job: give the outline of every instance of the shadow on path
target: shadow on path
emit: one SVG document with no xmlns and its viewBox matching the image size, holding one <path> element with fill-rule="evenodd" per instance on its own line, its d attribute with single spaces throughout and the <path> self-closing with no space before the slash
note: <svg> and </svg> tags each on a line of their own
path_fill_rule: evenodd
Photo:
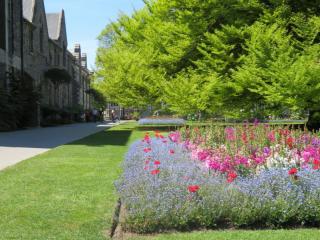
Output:
<svg viewBox="0 0 320 240">
<path fill-rule="evenodd" d="M 112 124 L 85 123 L 68 125 L 56 127 L 31 129 L 13 132 L 0 133 L 0 147 L 17 148 L 28 148 L 47 149 L 51 149 L 64 144 L 81 139 L 88 136 L 104 130 L 113 126 Z"/>
</svg>

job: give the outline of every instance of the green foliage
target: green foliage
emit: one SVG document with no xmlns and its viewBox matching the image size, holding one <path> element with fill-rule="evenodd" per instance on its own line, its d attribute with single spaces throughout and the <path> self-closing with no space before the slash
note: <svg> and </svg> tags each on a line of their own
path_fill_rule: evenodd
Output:
<svg viewBox="0 0 320 240">
<path fill-rule="evenodd" d="M 97 56 L 97 86 L 107 97 L 124 106 L 144 107 L 151 105 L 157 109 L 164 105 L 174 112 L 185 115 L 199 111 L 209 114 L 216 114 L 234 117 L 263 117 L 269 114 L 280 114 L 286 109 L 294 113 L 317 108 L 320 102 L 320 44 L 320 0 L 310 1 L 301 0 L 297 1 L 253 0 L 248 1 L 228 0 L 206 0 L 202 1 L 192 0 L 146 0 L 146 6 L 131 16 L 121 15 L 117 21 L 106 26 L 100 37 L 100 46 Z"/>
<path fill-rule="evenodd" d="M 87 89 L 87 93 L 89 93 L 90 94 L 93 101 L 93 106 L 98 109 L 103 108 L 105 108 L 107 103 L 107 101 L 104 95 L 98 90 L 93 87 L 94 88 L 92 88 L 88 90 Z"/>
</svg>

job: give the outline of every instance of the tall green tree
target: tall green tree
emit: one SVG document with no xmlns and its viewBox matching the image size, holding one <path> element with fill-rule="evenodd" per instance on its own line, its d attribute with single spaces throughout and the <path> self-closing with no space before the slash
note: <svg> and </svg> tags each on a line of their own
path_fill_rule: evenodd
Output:
<svg viewBox="0 0 320 240">
<path fill-rule="evenodd" d="M 276 114 L 286 109 L 293 111 L 316 110 L 320 100 L 319 77 L 319 54 L 320 32 L 319 24 L 320 0 L 309 1 L 303 0 L 202 0 L 145 0 L 146 6 L 131 16 L 121 15 L 117 21 L 108 25 L 100 36 L 100 46 L 97 56 L 97 86 L 112 100 L 126 106 L 144 107 L 150 105 L 157 107 L 165 105 L 173 111 L 183 115 L 200 111 L 215 114 L 249 117 L 262 116 L 272 113 Z"/>
</svg>

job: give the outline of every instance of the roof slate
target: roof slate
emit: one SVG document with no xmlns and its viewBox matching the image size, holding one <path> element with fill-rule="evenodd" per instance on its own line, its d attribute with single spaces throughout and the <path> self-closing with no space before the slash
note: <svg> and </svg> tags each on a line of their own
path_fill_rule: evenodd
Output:
<svg viewBox="0 0 320 240">
<path fill-rule="evenodd" d="M 23 14 L 24 18 L 31 22 L 32 22 L 33 18 L 35 2 L 35 0 L 23 0 Z"/>
<path fill-rule="evenodd" d="M 60 36 L 61 18 L 62 17 L 61 13 L 48 13 L 50 14 L 46 14 L 48 29 L 48 31 L 50 39 L 54 40 L 58 40 Z"/>
</svg>

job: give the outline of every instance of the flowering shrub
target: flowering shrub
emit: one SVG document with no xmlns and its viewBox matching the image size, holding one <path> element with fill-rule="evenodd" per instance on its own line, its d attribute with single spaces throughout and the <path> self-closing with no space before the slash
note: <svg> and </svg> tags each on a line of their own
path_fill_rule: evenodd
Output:
<svg viewBox="0 0 320 240">
<path fill-rule="evenodd" d="M 126 230 L 137 232 L 153 232 L 173 229 L 180 230 L 188 230 L 196 228 L 233 227 L 278 227 L 303 225 L 320 226 L 320 181 L 318 137 L 304 132 L 275 129 L 259 126 L 253 126 L 246 128 L 232 129 L 228 128 L 222 131 L 210 128 L 189 130 L 185 129 L 180 132 L 175 132 L 164 138 L 158 131 L 153 138 L 148 133 L 143 139 L 136 142 L 131 146 L 123 164 L 124 171 L 122 177 L 115 183 L 125 209 L 125 221 L 121 223 Z M 274 163 L 270 164 L 271 158 Z"/>
<path fill-rule="evenodd" d="M 142 118 L 144 119 L 140 119 L 138 122 L 139 125 L 180 125 L 185 125 L 185 120 L 180 118 Z"/>
</svg>

